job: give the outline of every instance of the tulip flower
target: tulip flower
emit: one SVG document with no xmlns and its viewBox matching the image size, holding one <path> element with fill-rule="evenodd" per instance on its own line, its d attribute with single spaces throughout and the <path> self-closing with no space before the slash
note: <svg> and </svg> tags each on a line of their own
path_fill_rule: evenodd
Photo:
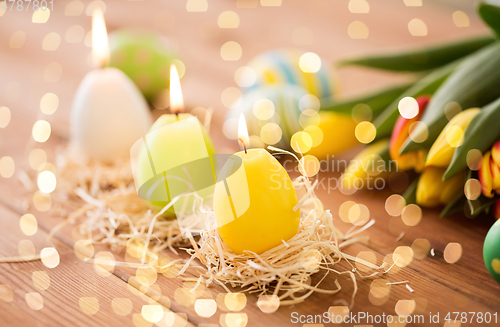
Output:
<svg viewBox="0 0 500 327">
<path fill-rule="evenodd" d="M 384 139 L 369 145 L 353 158 L 342 175 L 341 180 L 343 188 L 348 189 L 360 188 L 360 183 L 365 184 L 369 176 L 380 177 L 384 174 L 388 164 L 382 159 L 383 152 L 387 153 L 389 143 L 388 139 Z"/>
<path fill-rule="evenodd" d="M 425 158 L 427 153 L 423 150 L 416 151 L 400 155 L 399 153 L 402 146 L 410 134 L 410 128 L 413 123 L 419 120 L 425 109 L 430 99 L 426 94 L 415 99 L 417 100 L 419 111 L 415 117 L 408 119 L 400 115 L 396 122 L 390 140 L 390 153 L 391 159 L 398 163 L 398 169 L 402 170 L 415 169 L 418 173 L 424 168 Z"/>
<path fill-rule="evenodd" d="M 425 168 L 420 177 L 417 185 L 416 198 L 417 205 L 428 207 L 432 207 L 440 205 L 446 205 L 455 198 L 463 191 L 464 185 L 464 172 L 460 173 L 445 181 L 441 180 L 446 169 L 430 166 Z"/>
<path fill-rule="evenodd" d="M 486 196 L 490 198 L 494 197 L 494 192 L 500 195 L 500 141 L 497 141 L 491 150 L 484 154 L 478 174 L 482 187 L 482 193 Z"/>
<path fill-rule="evenodd" d="M 445 168 L 449 166 L 453 157 L 456 148 L 462 144 L 464 132 L 474 117 L 480 112 L 480 108 L 472 108 L 459 113 L 450 120 L 438 137 L 430 149 L 425 164 L 427 166 L 432 166 Z"/>
<path fill-rule="evenodd" d="M 500 200 L 498 200 L 492 205 L 492 209 L 493 215 L 497 220 L 500 219 Z"/>
</svg>

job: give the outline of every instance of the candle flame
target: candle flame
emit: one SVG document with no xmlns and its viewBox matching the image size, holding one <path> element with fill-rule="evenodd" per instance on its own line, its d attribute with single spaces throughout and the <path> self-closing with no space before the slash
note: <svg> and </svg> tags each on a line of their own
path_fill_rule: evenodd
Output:
<svg viewBox="0 0 500 327">
<path fill-rule="evenodd" d="M 176 67 L 173 63 L 170 68 L 170 113 L 176 113 L 183 112 L 184 104 L 182 92 L 181 88 L 179 75 Z"/>
<path fill-rule="evenodd" d="M 107 31 L 104 18 L 103 13 L 100 8 L 96 8 L 93 13 L 92 20 L 92 56 L 93 62 L 96 67 L 102 67 L 106 65 L 109 59 L 110 54 L 109 51 L 109 47 Z"/>
<path fill-rule="evenodd" d="M 245 118 L 243 114 L 240 114 L 238 130 L 238 137 L 241 143 L 242 142 L 243 143 L 243 147 L 245 148 L 249 146 L 249 136 Z"/>
</svg>

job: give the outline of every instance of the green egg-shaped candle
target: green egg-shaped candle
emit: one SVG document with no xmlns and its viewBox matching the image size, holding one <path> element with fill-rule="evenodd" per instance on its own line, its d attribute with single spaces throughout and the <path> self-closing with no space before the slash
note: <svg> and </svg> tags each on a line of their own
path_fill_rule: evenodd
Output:
<svg viewBox="0 0 500 327">
<path fill-rule="evenodd" d="M 188 113 L 182 113 L 177 116 L 172 114 L 165 114 L 159 117 L 145 137 L 138 155 L 136 181 L 140 188 L 139 193 L 143 199 L 147 200 L 158 211 L 169 204 L 170 200 L 188 188 L 192 191 L 196 191 L 199 196 L 207 200 L 213 196 L 213 186 L 200 190 L 195 190 L 185 183 L 203 178 L 195 175 L 202 173 L 200 166 L 187 173 L 190 176 L 174 173 L 179 179 L 171 179 L 167 182 L 165 181 L 166 175 L 162 173 L 166 171 L 168 176 L 174 167 L 188 167 L 190 163 L 195 163 L 205 158 L 210 162 L 209 157 L 215 153 L 215 149 L 208 134 L 197 118 Z M 172 206 L 165 212 L 163 216 L 174 216 L 176 212 Z M 187 209 L 193 206 L 193 198 L 187 198 L 184 203 Z"/>
<path fill-rule="evenodd" d="M 108 65 L 122 70 L 137 86 L 148 101 L 152 101 L 157 94 L 169 87 L 169 70 L 172 63 L 182 66 L 181 62 L 177 59 L 177 55 L 169 41 L 165 38 L 151 31 L 140 29 L 123 29 L 110 33 L 109 37 L 110 43 L 110 59 Z M 178 67 L 179 71 L 184 67 Z"/>
<path fill-rule="evenodd" d="M 497 220 L 493 226 L 490 229 L 485 239 L 483 249 L 483 255 L 485 264 L 491 276 L 500 284 L 500 220 Z"/>
</svg>

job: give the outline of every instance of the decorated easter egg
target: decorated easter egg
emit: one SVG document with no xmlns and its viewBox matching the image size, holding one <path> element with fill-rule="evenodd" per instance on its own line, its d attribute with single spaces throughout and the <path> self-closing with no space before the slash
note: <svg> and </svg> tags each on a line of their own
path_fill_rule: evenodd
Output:
<svg viewBox="0 0 500 327">
<path fill-rule="evenodd" d="M 295 49 L 275 49 L 263 53 L 255 57 L 247 66 L 251 68 L 250 72 L 255 75 L 254 82 L 247 88 L 254 89 L 263 85 L 286 84 L 291 84 L 300 86 L 310 93 L 320 98 L 331 97 L 334 93 L 334 79 L 332 74 L 331 65 L 314 53 Z"/>
<path fill-rule="evenodd" d="M 141 91 L 147 100 L 150 101 L 161 91 L 169 87 L 169 72 L 171 63 L 182 65 L 178 60 L 176 61 L 177 56 L 168 40 L 150 31 L 137 29 L 123 29 L 111 33 L 109 37 L 110 43 L 110 59 L 108 65 L 122 70 L 137 86 Z"/>
<path fill-rule="evenodd" d="M 302 88 L 296 85 L 284 84 L 280 85 L 266 85 L 256 89 L 248 91 L 239 99 L 235 103 L 228 113 L 225 125 L 226 124 L 237 126 L 238 117 L 243 113 L 247 122 L 249 134 L 252 136 L 259 137 L 264 144 L 276 146 L 285 149 L 290 148 L 290 139 L 296 132 L 300 131 L 306 126 L 307 120 L 316 115 L 319 108 L 319 100 Z"/>
<path fill-rule="evenodd" d="M 485 239 L 483 247 L 483 255 L 485 264 L 487 269 L 492 277 L 500 284 L 500 220 L 497 220 L 493 226 L 490 229 Z"/>
<path fill-rule="evenodd" d="M 321 160 L 327 159 L 329 155 L 334 155 L 342 152 L 354 146 L 360 144 L 355 135 L 356 123 L 351 116 L 342 113 L 323 111 L 319 111 L 319 121 L 318 125 L 312 124 L 305 128 L 305 132 L 311 135 L 311 138 L 313 142 L 311 149 L 307 153 L 308 155 L 312 155 Z"/>
</svg>

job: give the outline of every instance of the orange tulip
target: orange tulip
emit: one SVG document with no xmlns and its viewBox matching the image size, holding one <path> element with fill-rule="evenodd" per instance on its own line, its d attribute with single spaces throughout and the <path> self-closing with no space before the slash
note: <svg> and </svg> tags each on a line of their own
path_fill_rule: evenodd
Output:
<svg viewBox="0 0 500 327">
<path fill-rule="evenodd" d="M 396 161 L 398 165 L 398 169 L 405 170 L 412 169 L 412 168 L 419 172 L 424 168 L 427 152 L 423 150 L 407 153 L 401 156 L 399 153 L 402 146 L 410 134 L 410 128 L 413 123 L 419 120 L 423 113 L 430 99 L 426 94 L 417 98 L 416 100 L 418 104 L 419 110 L 418 114 L 414 117 L 410 119 L 407 119 L 400 115 L 397 120 L 392 133 L 390 141 L 390 155 L 392 160 Z"/>
<path fill-rule="evenodd" d="M 491 150 L 484 154 L 478 174 L 482 187 L 482 193 L 486 196 L 492 198 L 495 192 L 500 195 L 500 141 L 497 141 Z"/>
</svg>

